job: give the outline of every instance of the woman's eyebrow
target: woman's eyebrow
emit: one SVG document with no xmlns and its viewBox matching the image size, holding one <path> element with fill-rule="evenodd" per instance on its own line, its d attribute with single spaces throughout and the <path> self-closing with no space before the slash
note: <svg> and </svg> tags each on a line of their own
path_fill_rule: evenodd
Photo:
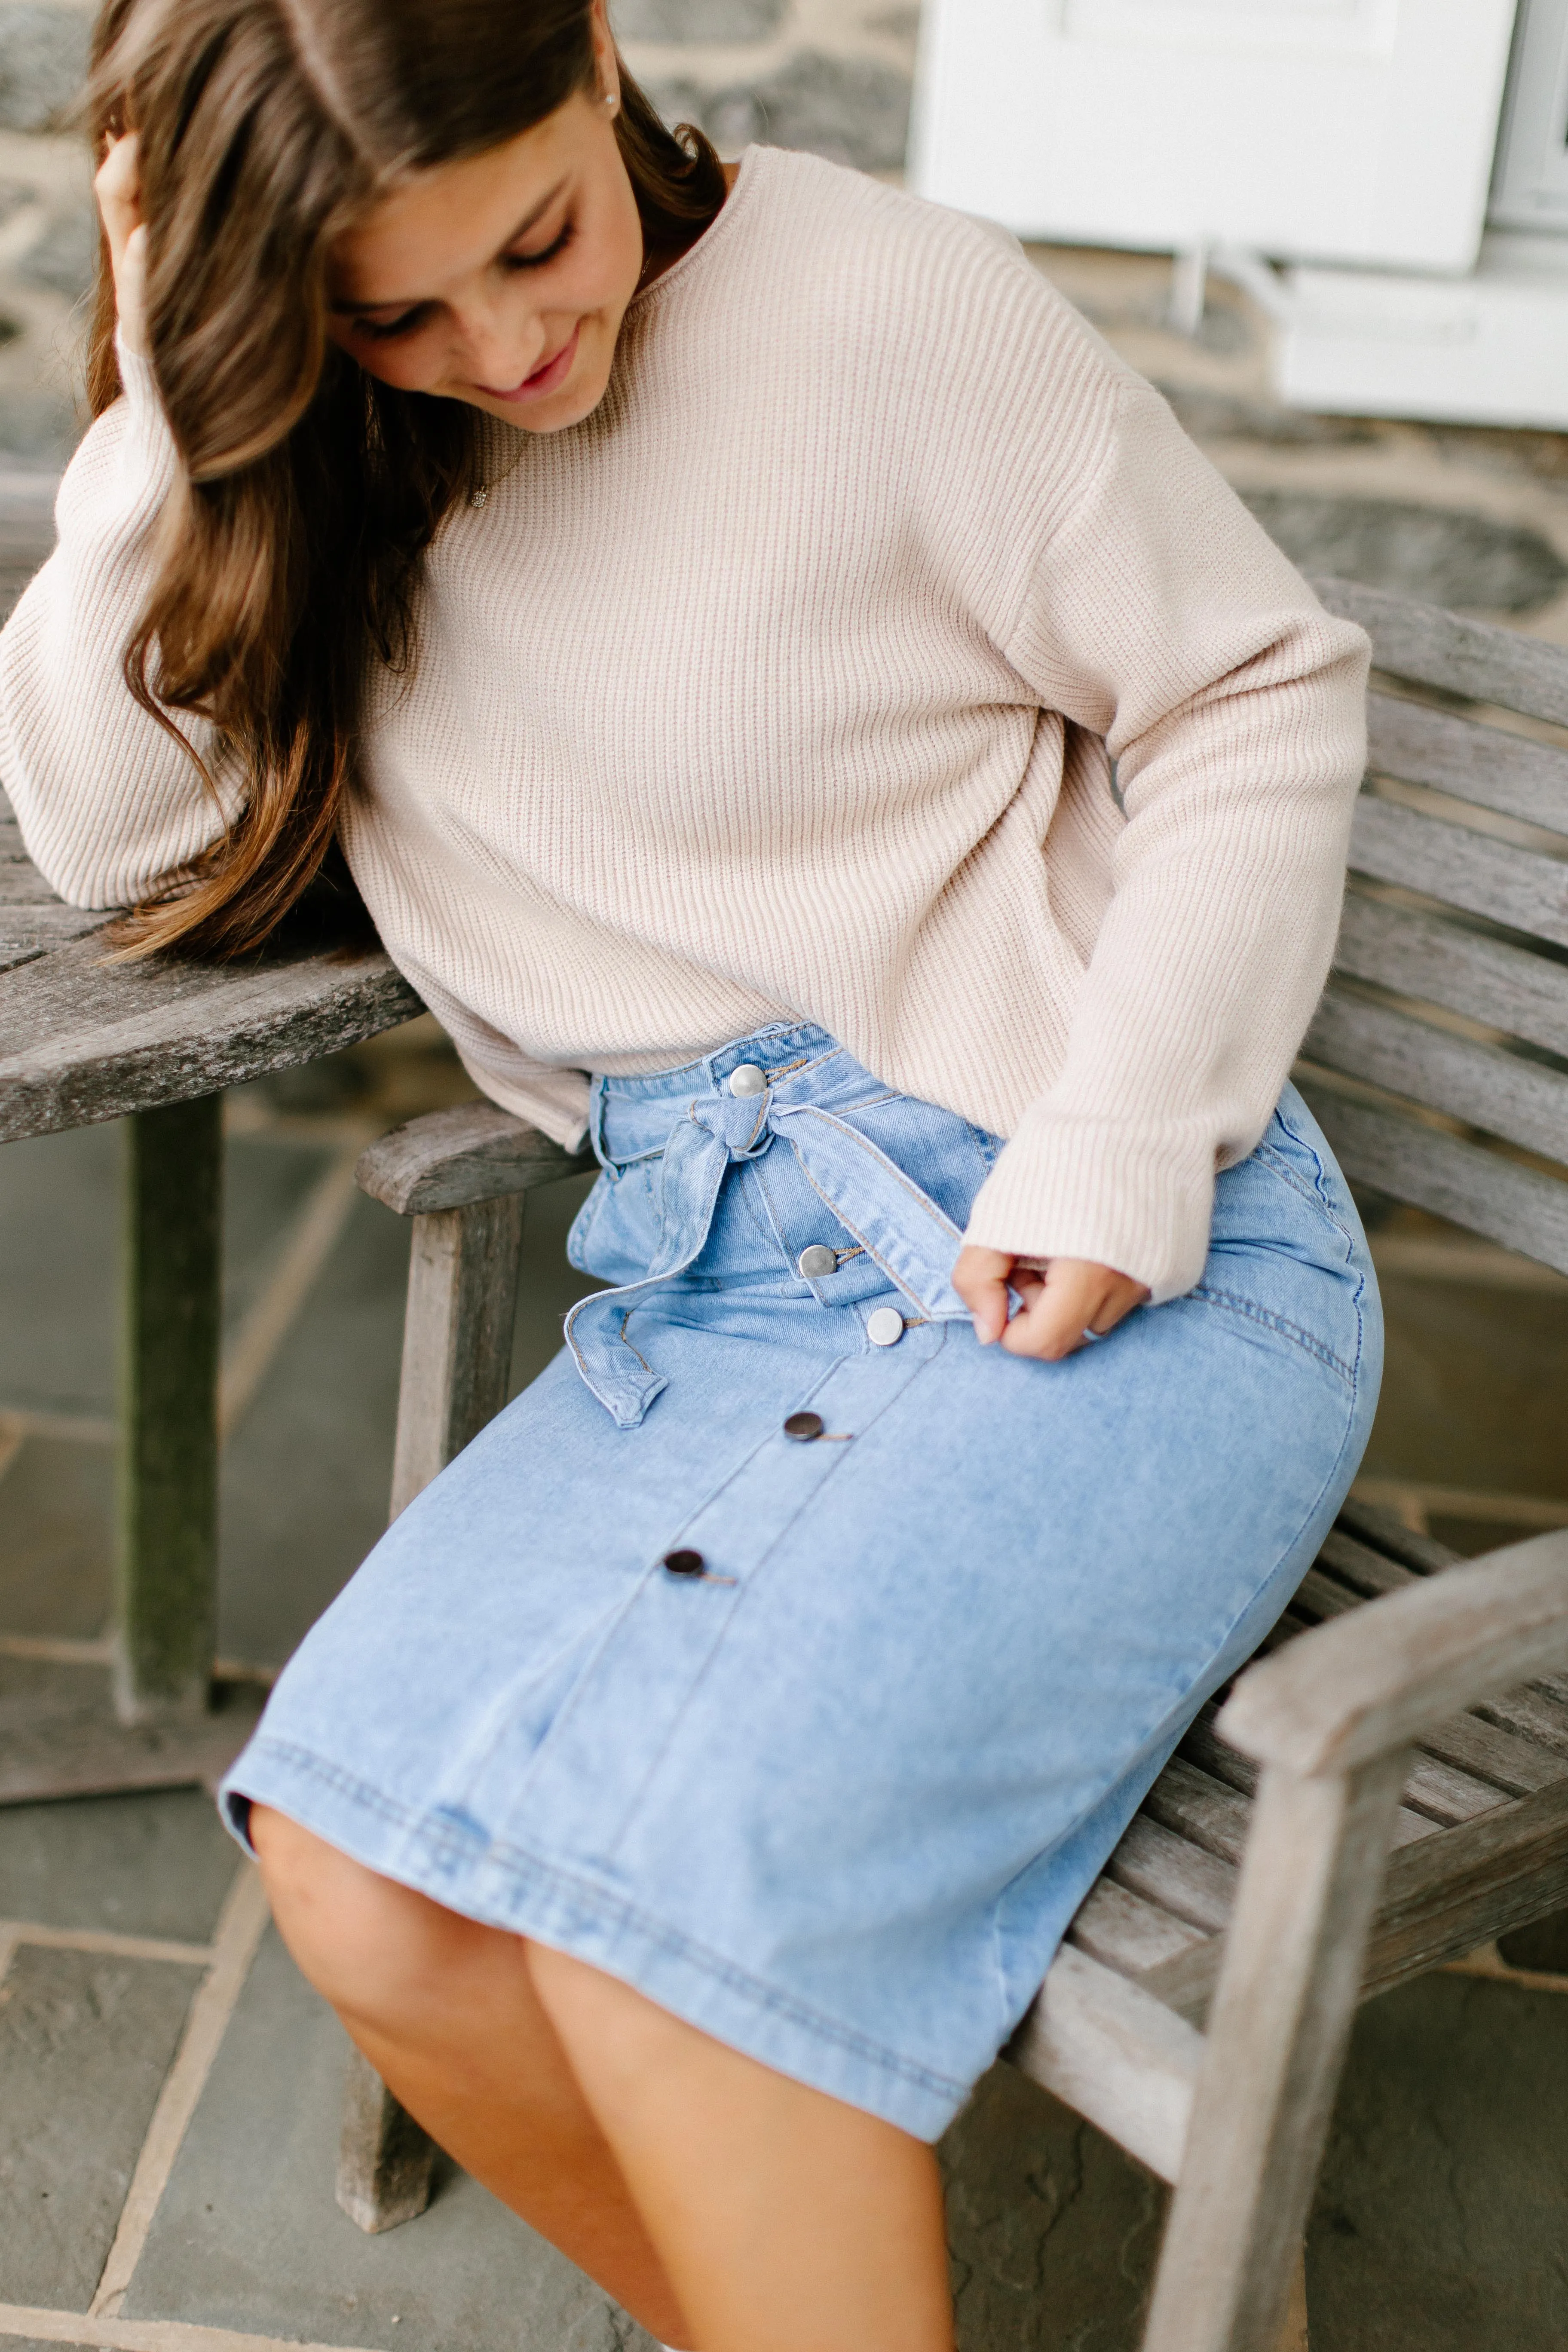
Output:
<svg viewBox="0 0 1568 2352">
<path fill-rule="evenodd" d="M 498 256 L 504 253 L 544 215 L 557 200 L 566 185 L 565 175 L 547 193 L 509 233 L 497 249 Z M 417 296 L 406 298 L 380 298 L 374 300 L 334 300 L 329 306 L 334 315 L 354 314 L 388 309 L 407 310 L 415 308 L 430 298 Z"/>
</svg>

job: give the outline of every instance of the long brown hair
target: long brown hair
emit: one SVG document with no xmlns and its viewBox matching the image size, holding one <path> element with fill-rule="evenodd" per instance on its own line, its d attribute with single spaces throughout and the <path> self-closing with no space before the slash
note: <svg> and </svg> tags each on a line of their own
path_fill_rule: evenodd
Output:
<svg viewBox="0 0 1568 2352">
<path fill-rule="evenodd" d="M 342 796 L 354 772 L 364 683 L 373 662 L 405 672 L 415 657 L 413 611 L 420 559 L 446 513 L 477 478 L 479 415 L 459 403 L 392 389 L 358 368 L 325 334 L 329 240 L 401 174 L 486 152 L 531 127 L 594 79 L 589 0 L 106 0 L 96 27 L 88 109 L 94 143 L 134 127 L 148 237 L 147 306 L 151 360 L 179 458 L 177 477 L 158 528 L 156 580 L 125 653 L 124 677 L 138 702 L 190 746 L 179 712 L 211 721 L 219 747 L 216 776 L 190 754 L 231 815 L 215 845 L 163 881 L 118 929 L 125 952 L 241 953 L 263 939 L 311 881 L 332 843 Z M 724 199 L 723 168 L 710 143 L 687 125 L 674 137 L 624 69 L 616 132 L 652 254 L 682 250 L 716 215 Z M 114 290 L 102 239 L 88 382 L 95 416 L 118 395 Z"/>
</svg>

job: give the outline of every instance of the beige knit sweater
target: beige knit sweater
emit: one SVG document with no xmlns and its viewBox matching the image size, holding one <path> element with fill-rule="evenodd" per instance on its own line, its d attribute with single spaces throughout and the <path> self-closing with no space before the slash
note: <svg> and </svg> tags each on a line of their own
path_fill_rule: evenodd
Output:
<svg viewBox="0 0 1568 2352">
<path fill-rule="evenodd" d="M 1365 639 L 1330 617 L 1144 385 L 998 232 L 806 156 L 753 148 L 715 226 L 628 313 L 608 395 L 586 422 L 552 436 L 496 428 L 489 500 L 454 514 L 429 557 L 413 686 L 374 680 L 363 785 L 342 825 L 350 865 L 393 956 L 445 1024 L 479 1086 L 565 1143 L 583 1134 L 587 1072 L 668 1067 L 776 1019 L 805 1016 L 836 1034 L 879 1077 L 1012 1139 L 974 1205 L 969 1238 L 1005 1250 L 1101 1260 L 1173 1297 L 1195 1282 L 1205 1259 L 1214 1173 L 1258 1141 L 1324 977 L 1335 929 L 1351 808 L 1362 765 Z M 146 541 L 175 462 L 148 367 L 126 362 L 127 394 L 88 434 L 58 496 L 59 542 L 0 639 L 0 767 L 31 853 L 57 890 L 86 908 L 126 903 L 214 835 L 214 814 L 185 761 L 127 694 L 119 664 L 146 586 Z"/>
</svg>

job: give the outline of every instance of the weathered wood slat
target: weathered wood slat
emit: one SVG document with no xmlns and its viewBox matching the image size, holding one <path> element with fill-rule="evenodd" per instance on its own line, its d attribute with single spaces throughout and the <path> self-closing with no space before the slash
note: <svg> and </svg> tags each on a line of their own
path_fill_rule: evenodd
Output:
<svg viewBox="0 0 1568 2352">
<path fill-rule="evenodd" d="M 506 1402 L 525 1204 L 522 1197 L 512 1195 L 418 1217 L 413 1229 L 390 1516 L 395 1518 L 488 1423 Z"/>
<path fill-rule="evenodd" d="M 1219 1711 L 1218 1704 L 1211 1701 L 1189 1727 L 1177 1751 L 1205 1772 L 1247 1797 L 1256 1790 L 1258 1768 L 1219 1738 L 1213 1726 Z"/>
<path fill-rule="evenodd" d="M 1191 1925 L 1211 1932 L 1225 1927 L 1234 1897 L 1237 1873 L 1233 1867 L 1140 1813 L 1130 1825 L 1109 1861 L 1106 1871 L 1112 1879 Z"/>
<path fill-rule="evenodd" d="M 1432 912 L 1374 900 L 1352 893 L 1346 898 L 1335 960 L 1337 970 L 1413 998 L 1424 1000 L 1568 1058 L 1568 967 L 1502 940 L 1488 938 Z"/>
<path fill-rule="evenodd" d="M 1568 1780 L 1561 1780 L 1538 1793 L 1399 1851 L 1389 1860 L 1368 1952 L 1362 1996 L 1367 1997 L 1474 1949 L 1478 1944 L 1568 1906 Z M 1220 1943 L 1216 1937 L 1159 1966 L 1142 1980 L 1149 1990 L 1194 2023 L 1205 2016 L 1218 1971 Z"/>
<path fill-rule="evenodd" d="M 1004 2054 L 1020 2069 L 1087 2117 L 1162 2178 L 1173 2180 L 1180 2167 L 1195 2081 L 1203 2055 L 1200 2039 L 1184 2021 L 1124 1978 L 1070 1946 L 1058 1953 L 1037 1996 Z"/>
<path fill-rule="evenodd" d="M 1378 1991 L 1522 1924 L 1568 1905 L 1568 1778 L 1531 1796 L 1445 1833 L 1429 1849 L 1412 1846 L 1391 1857 L 1369 1955 L 1366 1991 Z"/>
<path fill-rule="evenodd" d="M 1205 1932 L 1121 1885 L 1101 1877 L 1085 1899 L 1069 1927 L 1068 1940 L 1100 1961 L 1128 1976 L 1139 1976 L 1204 1940 Z"/>
<path fill-rule="evenodd" d="M 1365 1080 L 1548 1157 L 1568 1161 L 1568 1076 L 1488 1045 L 1458 1036 L 1391 1007 L 1353 998 L 1331 986 L 1318 1007 L 1302 1049 L 1308 1059 L 1336 1071 Z"/>
<path fill-rule="evenodd" d="M 1363 793 L 1355 807 L 1350 856 L 1351 870 L 1424 894 L 1559 946 L 1568 945 L 1568 865 L 1453 823 Z"/>
<path fill-rule="evenodd" d="M 1373 772 L 1409 782 L 1426 785 L 1551 831 L 1568 834 L 1568 751 L 1489 727 L 1449 711 L 1374 692 L 1369 698 L 1369 765 Z"/>
<path fill-rule="evenodd" d="M 0 1005 L 0 1141 L 100 1121 L 158 1104 L 191 1098 L 345 1047 L 408 1019 L 423 1009 L 419 999 L 383 951 L 338 956 L 316 952 L 286 952 L 236 966 L 167 961 L 132 966 L 107 963 L 100 942 L 89 936 L 11 972 Z"/>
<path fill-rule="evenodd" d="M 1415 1754 L 1405 1784 L 1405 1801 L 1444 1826 L 1480 1816 L 1529 1789 L 1547 1784 L 1534 1759 L 1507 1743 L 1487 1737 L 1490 1727 L 1476 1723 L 1473 1729 L 1451 1732 L 1444 1726 L 1433 1737 L 1484 1759 L 1506 1777 L 1500 1781 L 1464 1769 L 1436 1752 Z M 1363 1599 L 1314 1570 L 1298 1593 L 1293 1607 L 1304 1616 L 1320 1622 L 1363 1604 Z"/>
<path fill-rule="evenodd" d="M 1319 1566 L 1364 1600 L 1401 1588 L 1416 1576 L 1433 1571 L 1415 1568 L 1351 1532 L 1342 1511 L 1341 1520 L 1326 1538 L 1320 1550 Z"/>
<path fill-rule="evenodd" d="M 595 1167 L 592 1151 L 569 1152 L 530 1124 L 490 1103 L 471 1103 L 421 1116 L 379 1139 L 362 1154 L 354 1173 L 361 1188 L 401 1214 L 417 1215 L 449 1210 L 520 1192 Z"/>
<path fill-rule="evenodd" d="M 1237 1684 L 1219 1720 L 1220 1734 L 1261 1763 L 1310 1779 L 1345 1775 L 1373 1757 L 1428 1738 L 1429 1730 L 1568 1664 L 1568 1531 L 1553 1531 L 1517 1542 L 1414 1583 L 1372 1607 L 1320 1625 L 1310 1637 L 1250 1668 Z"/>
<path fill-rule="evenodd" d="M 1373 636 L 1374 666 L 1390 674 L 1560 725 L 1568 725 L 1568 654 L 1506 627 L 1461 618 L 1448 611 L 1359 583 L 1318 576 L 1311 583 L 1328 609 L 1360 625 Z"/>
<path fill-rule="evenodd" d="M 1553 1779 L 1568 1778 L 1568 1711 L 1549 1695 L 1547 1689 L 1539 1684 L 1512 1692 L 1500 1699 L 1487 1702 L 1479 1711 L 1487 1722 L 1539 1748 L 1549 1759 L 1557 1759 Z"/>
<path fill-rule="evenodd" d="M 1249 1801 L 1179 1756 L 1166 1765 L 1141 1807 L 1142 1814 L 1228 1863 L 1238 1864 L 1245 1847 L 1250 1817 Z"/>
<path fill-rule="evenodd" d="M 1549 1785 L 1557 1773 L 1533 1743 L 1521 1740 L 1475 1716 L 1461 1716 L 1422 1734 L 1405 1784 L 1408 1801 L 1426 1817 L 1423 1827 L 1472 1818 L 1516 1797 Z M 1302 1631 L 1358 1605 L 1355 1599 L 1313 1571 L 1299 1592 L 1289 1613 L 1300 1619 Z M 1410 1842 L 1396 1820 L 1395 1843 Z"/>
<path fill-rule="evenodd" d="M 1436 1538 L 1404 1527 L 1386 1507 L 1351 1496 L 1341 1507 L 1335 1531 L 1421 1574 L 1436 1573 L 1456 1563 L 1461 1556 Z"/>
<path fill-rule="evenodd" d="M 1307 1072 L 1301 1086 L 1350 1181 L 1370 1185 L 1568 1274 L 1568 1187 L 1532 1169 L 1521 1167 L 1473 1143 L 1420 1126 L 1390 1109 L 1352 1101 L 1314 1083 Z"/>
</svg>

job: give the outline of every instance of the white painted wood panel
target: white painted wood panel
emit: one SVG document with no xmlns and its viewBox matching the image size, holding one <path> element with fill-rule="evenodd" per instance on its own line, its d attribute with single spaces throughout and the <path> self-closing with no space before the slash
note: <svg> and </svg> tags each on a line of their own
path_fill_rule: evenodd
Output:
<svg viewBox="0 0 1568 2352">
<path fill-rule="evenodd" d="M 1458 272 L 1475 263 L 1486 205 L 1516 0 L 926 0 L 911 154 L 911 184 L 931 198 L 997 219 L 1025 236 L 1163 250 L 1231 242 L 1275 256 Z"/>
</svg>

